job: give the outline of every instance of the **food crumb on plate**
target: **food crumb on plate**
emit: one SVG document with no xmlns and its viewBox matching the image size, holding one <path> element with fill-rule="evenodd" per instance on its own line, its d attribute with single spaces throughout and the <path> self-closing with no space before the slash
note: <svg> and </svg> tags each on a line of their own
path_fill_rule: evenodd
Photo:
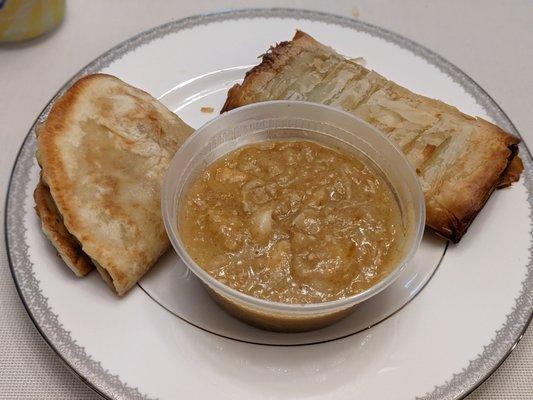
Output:
<svg viewBox="0 0 533 400">
<path fill-rule="evenodd" d="M 365 58 L 363 57 L 358 57 L 354 58 L 350 58 L 349 60 L 354 62 L 362 66 L 366 66 L 367 64 L 367 62 Z"/>
<path fill-rule="evenodd" d="M 214 112 L 214 108 L 212 107 L 201 107 L 201 112 L 206 113 L 212 113 Z"/>
</svg>

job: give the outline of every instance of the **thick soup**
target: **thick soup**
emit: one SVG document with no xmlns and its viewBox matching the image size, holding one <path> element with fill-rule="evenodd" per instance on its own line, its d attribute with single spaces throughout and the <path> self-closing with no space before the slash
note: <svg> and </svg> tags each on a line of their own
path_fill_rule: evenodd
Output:
<svg viewBox="0 0 533 400">
<path fill-rule="evenodd" d="M 313 142 L 301 141 L 270 141 L 244 147 L 230 153 L 210 165 L 190 186 L 180 216 L 180 232 L 188 253 L 204 269 L 219 281 L 246 294 L 272 301 L 288 303 L 315 303 L 334 300 L 356 294 L 374 285 L 388 274 L 399 255 L 404 233 L 399 206 L 393 193 L 386 181 L 372 166 L 351 154 L 345 154 Z"/>
</svg>

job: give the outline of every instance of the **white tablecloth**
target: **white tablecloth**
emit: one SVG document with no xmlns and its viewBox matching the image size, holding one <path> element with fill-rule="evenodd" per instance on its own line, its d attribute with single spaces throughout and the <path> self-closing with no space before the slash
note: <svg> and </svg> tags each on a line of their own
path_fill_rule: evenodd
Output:
<svg viewBox="0 0 533 400">
<path fill-rule="evenodd" d="M 110 47 L 144 30 L 169 21 L 200 13 L 219 11 L 232 8 L 277 6 L 314 9 L 360 19 L 389 29 L 414 40 L 441 54 L 476 80 L 508 114 L 529 146 L 533 149 L 533 2 L 529 1 L 418 1 L 353 0 L 345 1 L 241 1 L 95 0 L 89 1 L 69 0 L 65 21 L 55 32 L 36 40 L 15 45 L 0 45 L 0 199 L 4 200 L 10 172 L 18 149 L 32 123 L 43 107 L 60 86 L 79 69 Z M 66 368 L 40 337 L 26 313 L 16 292 L 8 268 L 5 247 L 2 209 L 0 237 L 0 399 L 97 399 L 96 395 Z M 533 400 L 533 330 L 529 330 L 508 359 L 492 377 L 470 396 L 467 400 L 518 399 Z"/>
</svg>

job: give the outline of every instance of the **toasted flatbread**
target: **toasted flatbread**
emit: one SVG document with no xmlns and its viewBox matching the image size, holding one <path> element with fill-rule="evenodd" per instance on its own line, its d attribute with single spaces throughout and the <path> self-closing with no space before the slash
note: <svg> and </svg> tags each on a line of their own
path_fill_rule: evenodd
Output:
<svg viewBox="0 0 533 400">
<path fill-rule="evenodd" d="M 263 57 L 261 63 L 247 72 L 244 82 L 231 88 L 222 112 L 248 104 L 262 101 L 287 99 L 317 102 L 340 108 L 365 120 L 385 133 L 399 145 L 418 173 L 426 200 L 427 216 L 426 224 L 437 233 L 454 242 L 459 241 L 494 189 L 502 182 L 506 184 L 518 179 L 520 172 L 519 168 L 513 168 L 514 175 L 505 176 L 508 165 L 516 153 L 519 139 L 496 126 L 480 118 L 471 117 L 440 101 L 415 94 L 352 60 L 345 58 L 330 48 L 321 44 L 305 33 L 298 31 L 291 41 L 281 43 L 270 49 Z"/>
<path fill-rule="evenodd" d="M 114 290 L 121 295 L 131 288 L 170 246 L 163 224 L 160 208 L 160 189 L 163 176 L 173 155 L 193 130 L 149 94 L 128 85 L 117 78 L 97 73 L 80 79 L 55 103 L 46 121 L 39 130 L 37 156 L 42 169 L 42 178 L 61 217 L 66 230 Z M 72 246 L 52 240 L 59 252 Z M 50 224 L 43 221 L 43 227 L 49 230 Z M 43 188 L 38 188 L 39 199 Z"/>
</svg>

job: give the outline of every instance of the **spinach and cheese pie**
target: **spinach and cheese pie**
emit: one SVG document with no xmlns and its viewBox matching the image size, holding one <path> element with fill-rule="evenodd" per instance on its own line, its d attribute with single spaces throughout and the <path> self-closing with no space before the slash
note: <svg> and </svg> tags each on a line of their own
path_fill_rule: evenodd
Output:
<svg viewBox="0 0 533 400">
<path fill-rule="evenodd" d="M 500 186 L 507 186 L 519 178 L 522 166 L 517 154 L 519 139 L 483 119 L 466 115 L 450 105 L 412 92 L 368 69 L 351 59 L 347 59 L 332 49 L 318 42 L 304 32 L 298 31 L 291 41 L 279 43 L 264 55 L 261 63 L 248 72 L 242 84 L 238 84 L 229 90 L 223 112 L 248 104 L 263 101 L 288 99 L 322 103 L 340 108 L 361 118 L 379 129 L 395 141 L 401 148 L 416 170 L 420 180 L 425 197 L 427 211 L 426 225 L 442 236 L 454 242 L 459 241 L 494 189 Z"/>
</svg>

